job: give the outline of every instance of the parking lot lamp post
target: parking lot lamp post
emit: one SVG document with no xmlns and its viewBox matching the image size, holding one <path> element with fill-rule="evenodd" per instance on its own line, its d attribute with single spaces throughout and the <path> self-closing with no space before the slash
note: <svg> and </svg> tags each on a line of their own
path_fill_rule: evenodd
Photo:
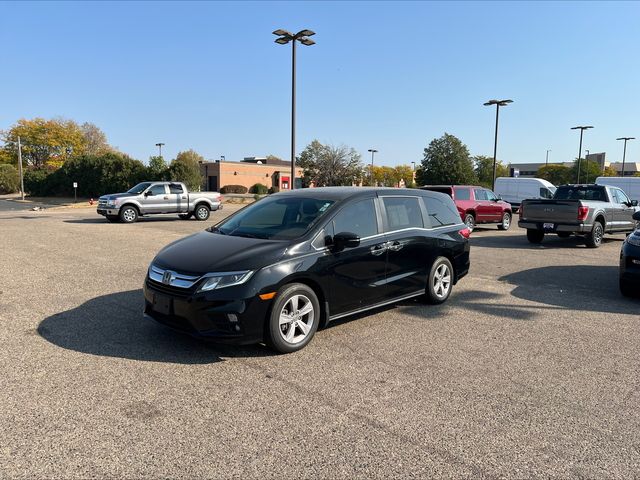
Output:
<svg viewBox="0 0 640 480">
<path fill-rule="evenodd" d="M 154 144 L 159 148 L 159 157 L 162 157 L 162 146 L 166 145 L 164 144 L 166 143 L 158 143 Z"/>
<path fill-rule="evenodd" d="M 510 99 L 498 100 L 493 99 L 488 101 L 484 103 L 484 106 L 496 105 L 496 110 L 495 133 L 494 146 L 493 167 L 492 186 L 492 190 L 495 190 L 496 169 L 497 149 L 498 129 L 499 109 L 502 105 L 502 107 L 507 106 L 508 104 L 514 102 Z"/>
<path fill-rule="evenodd" d="M 628 140 L 632 140 L 636 138 L 634 137 L 622 137 L 615 139 L 618 140 L 624 140 L 623 158 L 621 175 L 623 178 L 625 174 L 625 170 L 626 150 L 626 145 Z"/>
<path fill-rule="evenodd" d="M 585 166 L 586 176 L 585 183 L 590 183 L 588 182 L 589 176 L 588 168 L 589 164 L 589 160 L 588 157 L 590 153 L 590 151 L 589 149 L 585 149 L 586 155 L 585 153 L 585 157 L 586 167 Z"/>
<path fill-rule="evenodd" d="M 278 36 L 275 42 L 282 45 L 287 45 L 290 41 L 292 44 L 292 98 L 291 121 L 291 168 L 290 189 L 295 189 L 295 116 L 296 82 L 296 43 L 299 42 L 306 46 L 310 46 L 316 43 L 308 37 L 315 35 L 315 32 L 307 29 L 304 29 L 295 34 L 279 28 L 272 33 Z"/>
<path fill-rule="evenodd" d="M 22 161 L 22 153 L 21 140 L 19 135 L 17 139 L 18 141 L 18 167 L 20 180 L 20 184 L 21 200 L 24 200 L 24 181 Z"/>
<path fill-rule="evenodd" d="M 582 143 L 584 130 L 595 128 L 592 126 L 577 126 L 570 128 L 573 130 L 580 129 L 579 153 L 578 160 L 577 178 L 576 183 L 579 184 L 580 182 L 581 159 Z"/>
<path fill-rule="evenodd" d="M 368 153 L 369 151 L 371 154 L 371 163 L 370 176 L 370 180 L 371 186 L 375 186 L 373 184 L 373 174 L 374 158 L 374 154 L 378 152 L 378 150 L 374 149 L 368 149 Z"/>
<path fill-rule="evenodd" d="M 548 165 L 549 152 L 551 152 L 551 150 L 549 149 L 546 150 L 546 155 L 545 166 L 549 166 Z"/>
</svg>

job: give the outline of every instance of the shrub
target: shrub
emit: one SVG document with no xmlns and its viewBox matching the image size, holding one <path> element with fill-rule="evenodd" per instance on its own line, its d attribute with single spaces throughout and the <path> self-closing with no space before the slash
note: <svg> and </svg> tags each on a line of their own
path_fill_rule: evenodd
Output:
<svg viewBox="0 0 640 480">
<path fill-rule="evenodd" d="M 275 186 L 269 188 L 268 192 L 269 194 L 278 193 L 280 191 L 279 187 Z"/>
<path fill-rule="evenodd" d="M 27 168 L 24 172 L 24 187 L 26 192 L 36 196 L 41 196 L 45 194 L 46 185 L 48 176 L 53 172 L 46 168 Z"/>
<path fill-rule="evenodd" d="M 13 193 L 19 190 L 19 174 L 17 169 L 11 165 L 5 164 L 0 164 L 0 194 Z"/>
<path fill-rule="evenodd" d="M 227 186 L 223 186 L 220 190 L 220 193 L 225 194 L 246 194 L 248 190 L 247 187 L 240 185 L 225 185 Z"/>
<path fill-rule="evenodd" d="M 258 195 L 263 195 L 268 193 L 268 187 L 265 185 L 260 183 L 256 183 L 249 189 L 249 193 L 260 194 Z"/>
</svg>

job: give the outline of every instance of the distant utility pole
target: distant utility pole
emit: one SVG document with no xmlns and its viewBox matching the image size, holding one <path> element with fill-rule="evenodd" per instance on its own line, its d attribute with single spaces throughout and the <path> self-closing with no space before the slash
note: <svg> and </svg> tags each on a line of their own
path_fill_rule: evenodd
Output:
<svg viewBox="0 0 640 480">
<path fill-rule="evenodd" d="M 548 164 L 549 152 L 553 151 L 549 149 L 547 149 L 546 152 L 546 157 L 545 166 L 549 165 Z"/>
<path fill-rule="evenodd" d="M 374 149 L 368 149 L 368 153 L 369 151 L 371 154 L 371 161 L 370 180 L 371 186 L 375 186 L 373 184 L 373 176 L 374 158 L 374 154 L 378 152 L 378 150 Z"/>
<path fill-rule="evenodd" d="M 164 144 L 166 143 L 158 143 L 154 144 L 159 148 L 159 157 L 162 157 L 162 146 L 166 145 Z"/>
<path fill-rule="evenodd" d="M 22 163 L 21 144 L 21 140 L 19 136 L 18 137 L 18 166 L 20 179 L 20 183 L 21 199 L 24 200 L 24 187 L 23 170 Z"/>
<path fill-rule="evenodd" d="M 625 174 L 625 170 L 626 150 L 626 145 L 628 140 L 632 140 L 636 138 L 634 137 L 622 137 L 615 139 L 618 140 L 624 140 L 624 150 L 623 155 L 622 170 L 621 175 L 623 178 Z"/>
</svg>

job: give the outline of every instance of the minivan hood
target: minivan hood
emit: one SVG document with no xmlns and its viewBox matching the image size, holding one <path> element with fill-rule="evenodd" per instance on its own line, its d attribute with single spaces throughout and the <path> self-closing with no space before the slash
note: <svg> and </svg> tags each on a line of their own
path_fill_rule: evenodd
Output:
<svg viewBox="0 0 640 480">
<path fill-rule="evenodd" d="M 289 244 L 288 242 L 223 235 L 218 233 L 203 231 L 171 243 L 160 251 L 153 260 L 153 264 L 161 268 L 173 270 L 180 273 L 200 275 L 205 273 L 247 270 L 255 270 L 276 262 L 283 256 Z"/>
</svg>

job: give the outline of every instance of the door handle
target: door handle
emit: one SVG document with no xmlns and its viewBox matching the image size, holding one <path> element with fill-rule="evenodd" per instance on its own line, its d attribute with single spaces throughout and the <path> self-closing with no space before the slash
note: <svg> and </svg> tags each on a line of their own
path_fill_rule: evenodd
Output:
<svg viewBox="0 0 640 480">
<path fill-rule="evenodd" d="M 399 241 L 395 241 L 389 245 L 388 248 L 389 250 L 394 251 L 398 251 L 402 249 L 404 245 L 400 242 Z"/>
<path fill-rule="evenodd" d="M 370 248 L 371 254 L 375 256 L 379 256 L 383 254 L 387 249 L 387 243 L 383 243 L 374 246 Z"/>
<path fill-rule="evenodd" d="M 168 200 L 170 198 L 168 196 L 164 196 L 163 198 L 164 200 Z"/>
<path fill-rule="evenodd" d="M 186 199 L 188 197 L 181 197 L 182 199 Z"/>
</svg>

